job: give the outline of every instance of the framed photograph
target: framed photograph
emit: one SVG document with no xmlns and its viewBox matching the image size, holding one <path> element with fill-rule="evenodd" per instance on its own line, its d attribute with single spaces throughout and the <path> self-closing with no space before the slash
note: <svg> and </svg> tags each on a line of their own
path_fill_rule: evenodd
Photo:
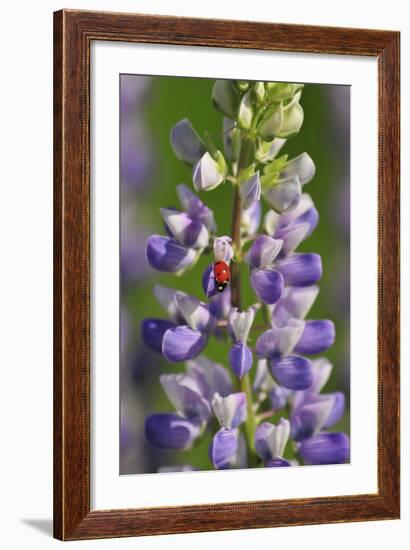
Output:
<svg viewBox="0 0 410 550">
<path fill-rule="evenodd" d="M 399 413 L 399 32 L 64 10 L 54 13 L 54 535 L 61 540 L 70 540 L 399 518 L 400 504 Z"/>
</svg>

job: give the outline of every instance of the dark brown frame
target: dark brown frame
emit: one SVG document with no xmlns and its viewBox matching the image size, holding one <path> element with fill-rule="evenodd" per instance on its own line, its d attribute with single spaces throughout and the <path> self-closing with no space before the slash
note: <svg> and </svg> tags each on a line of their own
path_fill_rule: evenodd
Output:
<svg viewBox="0 0 410 550">
<path fill-rule="evenodd" d="M 54 357 L 54 536 L 66 540 L 250 528 L 399 518 L 400 509 L 399 404 L 399 117 L 399 32 L 195 19 L 128 14 L 63 10 L 54 14 Z M 90 291 L 89 274 L 90 260 L 89 235 L 90 219 L 89 198 L 90 192 L 89 105 L 90 45 L 92 40 L 122 41 L 331 54 L 342 54 L 376 57 L 378 62 L 379 115 L 378 208 L 378 493 L 337 497 L 141 509 L 90 511 L 90 469 Z"/>
</svg>

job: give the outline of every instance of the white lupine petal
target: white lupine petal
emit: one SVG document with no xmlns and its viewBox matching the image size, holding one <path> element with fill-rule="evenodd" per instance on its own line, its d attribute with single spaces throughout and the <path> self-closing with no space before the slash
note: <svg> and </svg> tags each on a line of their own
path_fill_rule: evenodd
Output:
<svg viewBox="0 0 410 550">
<path fill-rule="evenodd" d="M 290 431 L 290 424 L 288 420 L 281 418 L 276 428 L 275 439 L 274 437 L 275 443 L 275 447 L 276 453 L 272 455 L 282 457 L 289 437 Z"/>
<path fill-rule="evenodd" d="M 248 340 L 249 333 L 253 323 L 255 315 L 255 308 L 252 307 L 245 311 L 239 312 L 237 308 L 233 308 L 230 313 L 229 318 L 229 324 L 235 339 L 235 341 L 244 343 Z"/>
<path fill-rule="evenodd" d="M 214 239 L 214 255 L 215 261 L 223 261 L 229 264 L 229 263 L 233 257 L 233 249 L 230 243 L 231 243 L 232 239 L 228 236 L 224 236 L 220 237 Z"/>
<path fill-rule="evenodd" d="M 214 189 L 224 181 L 224 176 L 220 173 L 219 168 L 217 163 L 207 151 L 196 164 L 193 169 L 193 183 L 196 191 L 208 191 Z"/>
<path fill-rule="evenodd" d="M 305 325 L 304 321 L 297 319 L 290 319 L 287 325 L 277 330 L 279 339 L 278 349 L 282 356 L 288 355 L 294 348 L 297 343 L 301 337 L 303 333 Z"/>
<path fill-rule="evenodd" d="M 241 424 L 246 418 L 246 395 L 241 392 L 231 394 L 225 397 L 222 397 L 216 392 L 212 400 L 212 407 L 215 414 L 221 427 L 229 429 L 235 428 Z"/>
</svg>

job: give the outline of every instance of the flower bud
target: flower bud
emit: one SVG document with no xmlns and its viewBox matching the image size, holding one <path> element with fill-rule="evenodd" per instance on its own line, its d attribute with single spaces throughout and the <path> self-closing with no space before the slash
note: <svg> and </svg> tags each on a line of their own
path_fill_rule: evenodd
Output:
<svg viewBox="0 0 410 550">
<path fill-rule="evenodd" d="M 252 97 L 250 89 L 243 97 L 239 105 L 238 118 L 237 118 L 239 126 L 242 128 L 250 128 L 252 120 L 253 114 Z"/>
<path fill-rule="evenodd" d="M 225 163 L 222 154 L 217 163 L 208 152 L 201 157 L 201 159 L 194 165 L 192 174 L 194 187 L 196 191 L 208 191 L 214 189 L 224 181 L 224 173 L 221 169 L 222 162 L 221 157 Z"/>
<path fill-rule="evenodd" d="M 283 123 L 284 115 L 284 110 L 282 104 L 280 104 L 275 106 L 268 109 L 264 116 L 258 125 L 258 132 L 261 137 L 265 140 L 271 140 L 276 137 L 279 133 L 281 129 Z"/>
<path fill-rule="evenodd" d="M 266 84 L 267 92 L 267 97 L 270 102 L 276 102 L 285 101 L 291 99 L 299 89 L 303 87 L 303 84 L 283 83 L 276 82 L 276 83 L 271 82 Z"/>
<path fill-rule="evenodd" d="M 263 82 L 256 82 L 254 86 L 254 91 L 256 99 L 256 100 L 260 105 L 263 101 L 265 96 L 265 86 Z"/>
<path fill-rule="evenodd" d="M 192 165 L 200 159 L 205 152 L 205 148 L 200 138 L 192 126 L 189 120 L 185 118 L 177 123 L 171 130 L 170 135 L 171 145 L 178 159 L 188 164 Z"/>
<path fill-rule="evenodd" d="M 298 92 L 294 97 L 290 103 L 283 108 L 283 119 L 280 130 L 275 134 L 279 137 L 284 138 L 288 138 L 297 134 L 299 131 L 303 123 L 304 115 L 303 109 L 299 103 L 301 92 Z"/>
<path fill-rule="evenodd" d="M 212 100 L 216 109 L 226 116 L 234 120 L 237 116 L 239 103 L 239 95 L 232 82 L 228 80 L 216 80 L 213 87 L 212 94 Z"/>
</svg>

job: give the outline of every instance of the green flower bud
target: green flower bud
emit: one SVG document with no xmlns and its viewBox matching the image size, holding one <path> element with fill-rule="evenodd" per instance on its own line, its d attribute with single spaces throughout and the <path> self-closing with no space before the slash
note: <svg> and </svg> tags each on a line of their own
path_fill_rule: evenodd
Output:
<svg viewBox="0 0 410 550">
<path fill-rule="evenodd" d="M 296 92 L 303 87 L 303 84 L 283 83 L 273 83 L 271 82 L 266 84 L 267 92 L 267 97 L 270 102 L 275 102 L 286 101 L 292 99 Z"/>
<path fill-rule="evenodd" d="M 275 136 L 279 135 L 279 132 L 282 126 L 284 114 L 282 104 L 269 108 L 258 125 L 258 132 L 261 137 L 265 140 L 272 140 Z"/>
<path fill-rule="evenodd" d="M 212 94 L 212 101 L 216 109 L 229 118 L 236 119 L 238 111 L 239 101 L 239 95 L 232 82 L 228 80 L 216 80 L 213 87 Z"/>
<path fill-rule="evenodd" d="M 303 108 L 299 103 L 301 92 L 299 91 L 294 97 L 290 103 L 283 108 L 283 120 L 280 129 L 276 135 L 282 138 L 288 138 L 297 134 L 299 131 L 303 123 L 304 115 Z"/>
<path fill-rule="evenodd" d="M 237 118 L 239 126 L 242 128 L 250 128 L 252 120 L 253 115 L 253 111 L 251 90 L 249 90 L 243 97 L 239 105 L 238 118 Z"/>
<path fill-rule="evenodd" d="M 265 86 L 263 82 L 256 82 L 254 86 L 254 91 L 256 99 L 256 100 L 260 105 L 263 101 L 265 96 Z"/>
</svg>

